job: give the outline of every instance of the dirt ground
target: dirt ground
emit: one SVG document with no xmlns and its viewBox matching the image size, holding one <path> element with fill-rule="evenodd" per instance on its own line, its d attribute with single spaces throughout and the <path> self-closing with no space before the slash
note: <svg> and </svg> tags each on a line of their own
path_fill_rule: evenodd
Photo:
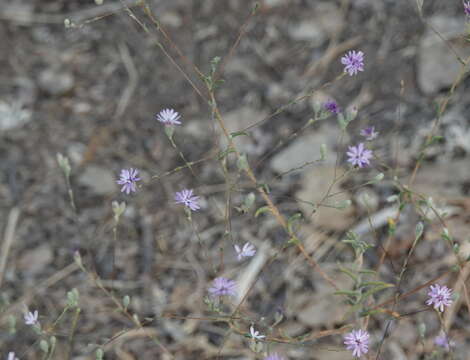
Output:
<svg viewBox="0 0 470 360">
<path fill-rule="evenodd" d="M 425 221 L 424 237 L 413 250 L 400 291 L 401 295 L 437 278 L 460 295 L 441 319 L 425 305 L 426 286 L 386 311 L 369 317 L 367 328 L 371 334 L 371 359 L 469 359 L 470 325 L 465 290 L 470 270 L 465 264 L 456 272 L 456 255 L 440 235 L 445 224 L 460 248 L 459 259 L 469 254 L 470 226 L 470 80 L 462 73 L 462 62 L 470 56 L 470 43 L 464 39 L 466 23 L 461 0 L 425 0 L 420 19 L 415 0 L 267 0 L 256 2 L 249 0 L 146 0 L 155 21 L 133 1 L 56 0 L 6 0 L 0 2 L 0 355 L 1 359 L 13 350 L 20 359 L 44 359 L 37 334 L 23 322 L 24 306 L 38 310 L 44 340 L 56 335 L 57 346 L 51 359 L 94 359 L 97 347 L 105 349 L 105 359 L 209 359 L 264 359 L 250 348 L 249 322 L 238 321 L 236 330 L 217 318 L 204 301 L 210 283 L 217 275 L 235 279 L 243 290 L 250 290 L 242 308 L 244 316 L 270 337 L 269 348 L 288 359 L 327 360 L 352 359 L 342 344 L 343 326 L 361 322 L 331 287 L 297 247 L 291 246 L 271 257 L 289 238 L 270 213 L 254 214 L 265 203 L 247 176 L 238 171 L 234 155 L 220 156 L 227 144 L 212 114 L 204 84 L 197 72 L 209 74 L 213 57 L 221 57 L 217 74 L 224 81 L 216 91 L 217 104 L 230 132 L 247 129 L 247 136 L 236 137 L 236 144 L 246 156 L 260 184 L 267 184 L 269 195 L 286 218 L 300 212 L 304 215 L 295 227 L 305 251 L 341 289 L 351 289 L 351 280 L 338 270 L 339 265 L 352 266 L 355 254 L 341 241 L 351 229 L 375 247 L 365 253 L 363 267 L 376 270 L 389 233 L 390 220 L 398 214 L 397 206 L 390 198 L 403 183 L 440 209 L 444 224 L 425 205 L 405 206 L 396 220 L 396 230 L 380 271 L 380 280 L 394 284 L 412 245 L 417 222 Z M 345 157 L 348 146 L 360 142 L 359 129 L 374 125 L 381 135 L 373 144 L 375 158 L 370 168 L 361 170 L 330 188 L 334 175 L 348 168 Z M 358 115 L 343 135 L 333 116 L 303 129 L 318 103 L 335 98 L 342 109 L 360 108 Z M 174 149 L 154 116 L 163 108 L 173 108 L 181 114 L 183 126 L 176 128 Z M 341 56 L 351 49 L 365 52 L 366 70 L 355 77 L 342 77 Z M 183 188 L 192 188 L 201 198 L 202 211 L 193 213 L 191 223 L 172 195 Z M 122 194 L 116 182 L 121 168 L 139 168 L 142 181 L 137 194 Z M 71 205 L 66 182 L 57 161 L 58 152 L 69 158 L 72 169 L 70 181 L 77 211 Z M 452 355 L 446 355 L 432 343 L 443 325 L 454 342 Z M 255 257 L 238 263 L 233 245 L 251 242 L 258 248 Z M 427 148 L 416 176 L 409 182 L 421 149 L 438 118 L 435 142 Z M 81 313 L 75 317 L 73 309 L 60 317 L 73 287 L 79 291 Z M 138 314 L 141 327 L 117 308 L 110 295 L 119 300 L 130 295 L 128 314 Z M 115 233 L 111 202 L 124 200 L 127 206 Z M 377 305 L 396 295 L 395 287 L 376 294 L 370 306 Z M 315 206 L 329 190 L 340 193 L 314 212 Z M 88 274 L 73 262 L 75 252 L 80 253 Z M 250 193 L 256 194 L 253 206 L 240 210 Z M 361 186 L 379 173 L 386 174 L 383 181 Z M 325 144 L 326 160 L 318 162 L 321 144 Z M 438 117 L 438 107 L 448 97 L 444 114 Z M 334 207 L 349 199 L 352 205 L 342 210 Z M 181 155 L 189 162 L 201 161 L 188 168 Z M 313 336 L 323 331 L 332 331 L 329 336 Z M 418 329 L 427 326 L 422 340 Z"/>
</svg>

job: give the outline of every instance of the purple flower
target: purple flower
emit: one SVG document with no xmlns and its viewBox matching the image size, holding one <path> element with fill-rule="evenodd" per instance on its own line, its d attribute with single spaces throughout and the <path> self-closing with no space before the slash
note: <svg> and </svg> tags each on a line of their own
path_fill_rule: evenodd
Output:
<svg viewBox="0 0 470 360">
<path fill-rule="evenodd" d="M 444 348 L 448 351 L 451 349 L 449 348 L 455 345 L 455 342 L 450 340 L 443 331 L 441 334 L 434 339 L 434 344 L 440 347 Z"/>
<path fill-rule="evenodd" d="M 24 316 L 25 324 L 28 325 L 35 325 L 39 323 L 38 320 L 38 311 L 36 310 L 33 312 L 25 312 Z"/>
<path fill-rule="evenodd" d="M 211 296 L 215 297 L 218 296 L 223 296 L 227 295 L 234 296 L 236 295 L 236 285 L 235 281 L 222 277 L 218 277 L 214 279 L 212 286 L 208 290 Z"/>
<path fill-rule="evenodd" d="M 360 135 L 366 138 L 366 140 L 370 141 L 376 139 L 379 133 L 375 131 L 375 127 L 373 126 L 360 130 Z"/>
<path fill-rule="evenodd" d="M 198 203 L 199 196 L 193 196 L 193 190 L 191 189 L 184 189 L 180 192 L 176 192 L 175 197 L 174 197 L 176 202 L 184 205 L 193 211 L 197 211 L 201 207 Z"/>
<path fill-rule="evenodd" d="M 354 51 L 350 51 L 345 55 L 341 58 L 341 62 L 344 66 L 345 64 L 344 72 L 348 72 L 350 76 L 356 75 L 359 71 L 364 71 L 364 55 L 362 51 L 357 51 L 357 52 L 353 50 Z"/>
<path fill-rule="evenodd" d="M 255 247 L 251 244 L 247 242 L 247 244 L 246 242 L 240 250 L 240 247 L 237 245 L 234 246 L 237 253 L 237 257 L 240 262 L 244 257 L 250 257 L 255 255 L 256 251 Z"/>
<path fill-rule="evenodd" d="M 430 286 L 430 290 L 428 293 L 429 298 L 426 302 L 427 305 L 433 305 L 435 309 L 439 309 L 440 313 L 444 311 L 444 307 L 450 306 L 452 302 L 451 296 L 453 291 L 445 286 L 441 286 L 437 284 Z"/>
<path fill-rule="evenodd" d="M 464 12 L 466 16 L 470 17 L 470 0 L 467 0 L 463 2 L 464 8 Z"/>
<path fill-rule="evenodd" d="M 364 143 L 360 143 L 356 146 L 350 146 L 348 151 L 347 154 L 349 158 L 348 161 L 349 162 L 354 166 L 359 166 L 357 167 L 362 168 L 367 165 L 370 165 L 370 161 L 369 161 L 372 156 L 372 151 L 364 148 Z"/>
<path fill-rule="evenodd" d="M 138 170 L 136 169 L 131 168 L 129 169 L 122 169 L 120 174 L 120 178 L 117 182 L 117 184 L 122 185 L 121 192 L 126 192 L 124 193 L 129 194 L 132 192 L 136 192 L 136 182 L 140 180 L 141 180 L 138 176 Z"/>
<path fill-rule="evenodd" d="M 346 346 L 347 350 L 353 350 L 353 357 L 359 357 L 363 354 L 365 354 L 368 352 L 369 340 L 369 333 L 364 330 L 360 329 L 358 330 L 354 330 L 346 335 L 344 338 L 344 343 Z"/>
<path fill-rule="evenodd" d="M 156 119 L 166 125 L 179 125 L 181 124 L 180 120 L 179 122 L 180 116 L 177 112 L 172 109 L 163 109 L 160 113 L 156 115 Z"/>
<path fill-rule="evenodd" d="M 274 353 L 270 355 L 265 358 L 264 360 L 283 360 L 285 359 L 276 353 Z"/>
<path fill-rule="evenodd" d="M 340 109 L 337 103 L 333 100 L 329 100 L 325 102 L 323 106 L 325 110 L 333 114 L 337 114 L 340 113 Z"/>
<path fill-rule="evenodd" d="M 14 352 L 10 352 L 9 351 L 7 360 L 19 360 L 15 355 L 15 353 Z"/>
<path fill-rule="evenodd" d="M 253 326 L 251 324 L 250 329 L 250 335 L 253 339 L 257 340 L 261 340 L 261 339 L 265 338 L 265 336 L 260 334 L 259 332 L 255 330 Z"/>
</svg>

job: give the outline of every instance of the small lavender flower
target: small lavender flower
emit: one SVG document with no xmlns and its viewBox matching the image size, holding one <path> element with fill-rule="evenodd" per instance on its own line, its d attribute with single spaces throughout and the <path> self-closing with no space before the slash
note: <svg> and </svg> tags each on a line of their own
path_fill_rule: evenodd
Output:
<svg viewBox="0 0 470 360">
<path fill-rule="evenodd" d="M 463 2 L 464 8 L 464 12 L 466 16 L 470 18 L 470 0 L 466 0 Z"/>
<path fill-rule="evenodd" d="M 39 323 L 38 320 L 38 311 L 36 310 L 33 312 L 25 312 L 24 316 L 25 324 L 28 325 L 36 325 Z"/>
<path fill-rule="evenodd" d="M 368 352 L 369 340 L 369 333 L 364 330 L 360 329 L 358 330 L 354 330 L 346 335 L 344 338 L 344 343 L 346 346 L 347 350 L 353 350 L 353 357 L 359 357 L 363 354 L 365 354 Z"/>
<path fill-rule="evenodd" d="M 246 242 L 240 250 L 240 247 L 237 245 L 234 246 L 237 253 L 237 257 L 240 262 L 244 257 L 251 257 L 255 255 L 256 251 L 255 247 L 251 244 L 247 242 L 247 244 Z"/>
<path fill-rule="evenodd" d="M 176 192 L 175 197 L 174 196 L 176 203 L 177 203 L 185 205 L 188 208 L 193 211 L 197 211 L 201 207 L 198 203 L 199 196 L 194 196 L 193 194 L 193 190 L 191 189 L 184 189 L 180 192 Z"/>
<path fill-rule="evenodd" d="M 260 340 L 264 338 L 265 338 L 265 336 L 260 334 L 259 332 L 255 330 L 253 326 L 250 326 L 250 334 L 252 338 L 256 340 Z"/>
<path fill-rule="evenodd" d="M 375 127 L 373 126 L 372 126 L 361 130 L 360 135 L 366 138 L 367 141 L 369 141 L 373 140 L 377 137 L 379 133 L 375 131 Z"/>
<path fill-rule="evenodd" d="M 333 114 L 337 114 L 340 113 L 340 108 L 338 104 L 333 100 L 329 100 L 325 102 L 323 106 L 325 110 Z"/>
<path fill-rule="evenodd" d="M 19 360 L 15 355 L 15 353 L 14 352 L 10 352 L 9 351 L 7 360 Z"/>
<path fill-rule="evenodd" d="M 172 109 L 162 109 L 159 114 L 156 115 L 156 119 L 166 125 L 181 125 L 181 122 L 179 121 L 180 117 L 179 113 Z"/>
<path fill-rule="evenodd" d="M 360 143 L 356 146 L 350 146 L 348 151 L 347 154 L 349 158 L 348 161 L 349 162 L 354 166 L 359 166 L 357 167 L 362 168 L 365 166 L 370 165 L 370 159 L 372 156 L 372 151 L 365 148 L 363 143 Z"/>
<path fill-rule="evenodd" d="M 274 353 L 270 355 L 265 358 L 264 360 L 283 360 L 285 359 L 276 353 Z"/>
<path fill-rule="evenodd" d="M 445 349 L 447 351 L 451 350 L 450 349 L 451 346 L 452 348 L 455 344 L 455 342 L 449 339 L 443 331 L 441 334 L 434 339 L 434 344 Z"/>
<path fill-rule="evenodd" d="M 208 290 L 211 296 L 215 297 L 218 296 L 224 296 L 228 295 L 231 296 L 235 296 L 236 294 L 236 285 L 235 281 L 222 277 L 218 277 L 214 279 L 212 286 Z"/>
<path fill-rule="evenodd" d="M 451 296 L 453 291 L 445 286 L 441 286 L 437 284 L 430 286 L 430 290 L 428 293 L 429 298 L 426 302 L 427 305 L 433 305 L 436 310 L 438 309 L 440 312 L 444 312 L 444 307 L 450 306 L 452 302 Z"/>
<path fill-rule="evenodd" d="M 120 174 L 120 178 L 117 182 L 117 184 L 122 185 L 121 192 L 126 192 L 124 193 L 129 194 L 132 192 L 136 192 L 137 188 L 136 187 L 136 182 L 141 180 L 138 176 L 138 170 L 136 169 L 131 168 L 129 169 L 122 169 Z"/>
<path fill-rule="evenodd" d="M 350 76 L 356 75 L 359 71 L 364 71 L 364 55 L 362 51 L 357 51 L 357 52 L 353 50 L 354 51 L 350 51 L 341 58 L 341 62 L 344 66 L 345 64 L 344 72 L 348 72 Z"/>
</svg>

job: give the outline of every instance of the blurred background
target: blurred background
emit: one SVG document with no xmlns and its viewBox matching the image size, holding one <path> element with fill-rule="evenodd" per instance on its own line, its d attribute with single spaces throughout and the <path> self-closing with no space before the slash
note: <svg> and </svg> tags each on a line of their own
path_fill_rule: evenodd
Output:
<svg viewBox="0 0 470 360">
<path fill-rule="evenodd" d="M 438 104 L 447 97 L 455 81 L 460 79 L 435 130 L 440 137 L 428 148 L 411 188 L 448 215 L 445 224 L 463 251 L 468 251 L 470 194 L 470 82 L 463 74 L 460 60 L 470 56 L 470 45 L 465 38 L 467 25 L 461 1 L 424 0 L 422 21 L 414 1 L 396 0 L 266 0 L 257 2 L 244 0 L 146 0 L 161 29 L 143 8 L 132 1 L 52 0 L 8 0 L 0 4 L 0 357 L 13 350 L 20 359 L 42 359 L 37 336 L 23 321 L 24 306 L 38 310 L 43 328 L 59 340 L 53 359 L 93 359 L 97 345 L 106 349 L 105 359 L 260 359 L 243 336 L 232 333 L 225 324 L 200 319 L 211 315 L 203 301 L 211 280 L 220 275 L 235 279 L 244 290 L 256 281 L 242 307 L 265 334 L 280 313 L 283 317 L 274 334 L 291 338 L 325 330 L 334 330 L 355 319 L 344 316 L 348 308 L 293 246 L 269 262 L 270 257 L 288 238 L 270 215 L 253 216 L 256 209 L 265 204 L 257 195 L 252 206 L 242 210 L 248 194 L 257 192 L 230 158 L 227 171 L 216 155 L 224 149 L 223 137 L 212 117 L 206 92 L 198 71 L 208 75 L 213 57 L 222 57 L 217 75 L 225 82 L 216 90 L 217 103 L 230 132 L 250 129 L 236 140 L 240 150 L 245 153 L 259 181 L 269 186 L 271 197 L 286 217 L 301 212 L 304 218 L 297 229 L 306 251 L 344 289 L 351 289 L 353 283 L 338 271 L 337 263 L 352 264 L 355 255 L 341 241 L 350 229 L 376 247 L 365 254 L 364 268 L 376 269 L 387 234 L 388 219 L 397 215 L 397 206 L 386 199 L 398 192 L 393 176 L 407 184 L 421 149 L 436 120 Z M 427 359 L 436 350 L 432 340 L 440 331 L 439 317 L 424 307 L 426 288 L 399 303 L 395 310 L 406 315 L 391 323 L 386 315 L 373 316 L 368 325 L 374 349 L 389 329 L 382 347 L 381 359 Z M 451 249 L 440 238 L 442 223 L 430 216 L 424 236 L 411 258 L 403 292 L 414 289 L 456 265 Z M 396 233 L 381 272 L 381 280 L 393 283 L 414 239 L 414 226 L 426 213 L 408 205 L 397 220 Z M 339 334 L 295 345 L 274 343 L 269 347 L 289 359 L 352 359 Z M 373 125 L 380 134 L 372 146 L 376 157 L 372 166 L 332 185 L 332 179 L 347 170 L 344 152 L 360 140 L 359 129 Z M 146 327 L 168 351 L 164 352 L 141 331 L 126 331 L 134 326 L 73 262 L 74 251 L 80 251 L 87 266 L 117 298 L 131 296 L 130 310 L 148 321 Z M 468 310 L 461 296 L 443 320 L 455 344 L 454 359 L 468 359 L 469 333 Z M 333 98 L 343 110 L 360 109 L 344 135 L 333 116 L 299 132 L 314 113 L 314 106 Z M 202 209 L 188 222 L 182 208 L 174 204 L 173 193 L 191 187 L 201 197 Z M 337 79 L 343 70 L 339 58 L 350 49 L 365 53 L 365 71 L 357 76 Z M 79 290 L 81 311 L 72 341 L 68 341 L 72 319 L 69 315 L 54 327 L 72 288 Z M 173 108 L 183 116 L 173 138 L 179 150 L 173 149 L 155 115 L 164 108 Z M 135 195 L 124 195 L 116 183 L 121 168 L 137 167 L 143 180 Z M 66 183 L 56 158 L 58 152 L 69 158 L 77 213 L 71 207 Z M 256 257 L 238 263 L 233 246 L 251 242 L 257 247 Z M 112 201 L 126 201 L 127 207 L 114 240 Z M 442 279 L 457 292 L 468 279 L 464 271 Z M 184 163 L 178 151 L 189 161 L 203 160 L 195 166 L 166 174 Z M 360 187 L 382 171 L 386 175 L 383 182 Z M 418 325 L 426 323 L 426 335 L 419 347 Z M 394 295 L 393 289 L 378 295 L 378 303 Z M 326 159 L 319 163 L 321 144 L 325 144 Z M 335 194 L 314 211 L 327 192 Z M 352 205 L 343 209 L 334 208 L 350 199 Z"/>
</svg>

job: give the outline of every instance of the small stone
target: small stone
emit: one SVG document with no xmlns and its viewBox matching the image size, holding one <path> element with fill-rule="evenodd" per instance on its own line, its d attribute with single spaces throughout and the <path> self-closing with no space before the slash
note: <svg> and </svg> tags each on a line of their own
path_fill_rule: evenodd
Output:
<svg viewBox="0 0 470 360">
<path fill-rule="evenodd" d="M 46 266 L 51 262 L 53 258 L 53 254 L 51 249 L 49 245 L 45 244 L 32 249 L 25 251 L 20 258 L 18 264 L 20 269 L 25 273 L 29 275 L 33 275 L 41 273 Z"/>
<path fill-rule="evenodd" d="M 20 127 L 27 123 L 31 120 L 32 111 L 23 108 L 22 102 L 16 101 L 9 103 L 0 101 L 0 130 L 4 131 Z"/>
<path fill-rule="evenodd" d="M 78 177 L 78 182 L 82 185 L 90 188 L 93 193 L 97 195 L 105 195 L 116 191 L 117 187 L 116 183 L 117 175 L 116 176 L 110 171 L 97 166 L 92 165 L 85 168 L 82 174 Z"/>
<path fill-rule="evenodd" d="M 74 142 L 67 147 L 67 154 L 73 165 L 79 165 L 82 161 L 84 157 L 84 155 L 87 149 L 86 145 L 82 143 Z"/>
<path fill-rule="evenodd" d="M 160 20 L 162 23 L 164 25 L 172 27 L 177 28 L 181 26 L 183 22 L 181 18 L 177 13 L 173 12 L 167 12 L 163 13 Z"/>
<path fill-rule="evenodd" d="M 323 44 L 326 39 L 326 35 L 321 26 L 313 19 L 300 22 L 295 24 L 290 27 L 289 32 L 290 36 L 295 40 L 300 41 L 308 41 L 312 46 L 317 47 Z"/>
<path fill-rule="evenodd" d="M 264 2 L 265 6 L 270 7 L 274 7 L 279 6 L 283 4 L 285 4 L 285 0 L 264 0 Z"/>
<path fill-rule="evenodd" d="M 224 119 L 227 129 L 230 133 L 240 131 L 264 119 L 269 114 L 264 111 L 260 111 L 248 106 L 244 106 L 225 115 Z M 242 153 L 246 153 L 250 155 L 258 155 L 266 150 L 270 141 L 270 136 L 259 129 L 256 128 L 249 131 L 250 136 L 242 135 L 234 137 L 234 142 Z M 226 144 L 226 140 L 224 134 L 221 134 L 221 140 L 223 144 Z"/>
<path fill-rule="evenodd" d="M 42 71 L 39 75 L 39 85 L 41 89 L 49 94 L 54 96 L 58 96 L 63 95 L 68 92 L 73 88 L 74 84 L 74 78 L 72 74 L 68 72 L 55 70 L 50 68 Z"/>
<path fill-rule="evenodd" d="M 288 146 L 273 157 L 270 163 L 271 168 L 278 173 L 283 173 L 320 158 L 320 147 L 322 144 L 326 144 L 326 157 L 322 164 L 334 164 L 336 157 L 335 147 L 338 141 L 339 132 L 338 127 L 326 125 L 318 129 L 314 132 L 308 133 L 301 136 L 295 140 Z M 343 142 L 347 142 L 346 138 Z"/>
<path fill-rule="evenodd" d="M 356 193 L 355 198 L 355 199 L 361 210 L 369 212 L 374 212 L 378 209 L 379 203 L 379 197 L 375 191 L 371 189 L 365 188 L 363 188 Z"/>
<path fill-rule="evenodd" d="M 341 168 L 337 168 L 333 165 L 326 165 L 324 166 L 318 166 L 304 173 L 302 177 L 302 189 L 296 193 L 296 197 L 304 201 L 300 203 L 301 208 L 306 216 L 309 216 L 315 208 L 307 203 L 312 203 L 316 205 L 321 202 L 333 182 L 335 171 L 338 178 L 345 170 Z M 354 220 L 352 216 L 353 210 L 352 206 L 340 209 L 333 207 L 350 200 L 350 194 L 346 192 L 342 192 L 324 201 L 324 206 L 320 206 L 312 218 L 313 224 L 321 229 L 330 230 L 344 231 L 351 225 Z M 338 183 L 330 189 L 330 194 L 338 193 L 341 189 Z"/>
<path fill-rule="evenodd" d="M 430 29 L 428 29 L 422 39 L 419 48 L 417 77 L 420 88 L 427 94 L 432 94 L 437 92 L 442 89 L 450 87 L 457 77 L 461 70 L 461 65 L 453 52 L 449 50 L 448 45 L 443 41 Z M 446 38 L 452 42 L 452 46 L 462 59 L 470 56 L 470 48 L 463 42 L 453 41 L 451 40 L 460 37 L 465 26 L 465 22 L 463 16 L 459 19 L 442 15 L 438 15 L 433 17 L 429 20 L 430 24 Z"/>
</svg>

